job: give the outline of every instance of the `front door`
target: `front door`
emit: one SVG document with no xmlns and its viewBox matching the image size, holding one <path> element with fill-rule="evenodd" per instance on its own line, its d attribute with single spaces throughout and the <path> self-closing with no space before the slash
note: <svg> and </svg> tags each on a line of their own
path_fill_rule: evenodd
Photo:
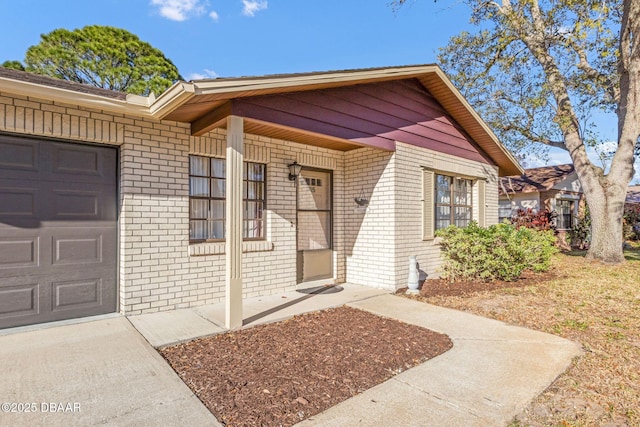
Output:
<svg viewBox="0 0 640 427">
<path fill-rule="evenodd" d="M 298 283 L 329 278 L 333 278 L 332 233 L 332 172 L 313 169 L 303 169 L 297 180 L 297 275 Z"/>
</svg>

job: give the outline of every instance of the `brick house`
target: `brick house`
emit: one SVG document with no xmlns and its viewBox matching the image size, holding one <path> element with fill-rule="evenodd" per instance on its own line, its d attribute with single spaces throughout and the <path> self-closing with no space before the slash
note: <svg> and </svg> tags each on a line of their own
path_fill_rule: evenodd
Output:
<svg viewBox="0 0 640 427">
<path fill-rule="evenodd" d="M 436 275 L 440 261 L 434 231 L 449 224 L 464 225 L 474 219 L 484 226 L 498 221 L 498 176 L 520 174 L 522 169 L 436 65 L 426 65 L 256 77 L 226 78 L 177 83 L 158 97 L 133 96 L 0 68 L 0 328 L 114 312 L 130 315 L 176 309 L 226 301 L 228 328 L 241 326 L 242 299 L 328 283 L 352 283 L 393 290 L 406 286 L 409 255 L 417 255 L 422 271 Z"/>
</svg>

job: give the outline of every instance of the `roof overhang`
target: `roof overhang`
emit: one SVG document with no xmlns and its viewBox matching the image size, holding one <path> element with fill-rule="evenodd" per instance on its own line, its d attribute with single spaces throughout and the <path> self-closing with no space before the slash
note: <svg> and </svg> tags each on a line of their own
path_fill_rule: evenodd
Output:
<svg viewBox="0 0 640 427">
<path fill-rule="evenodd" d="M 147 97 L 133 95 L 109 96 L 100 91 L 90 90 L 79 90 L 78 86 L 50 84 L 17 77 L 10 72 L 0 75 L 0 91 L 48 100 L 121 114 L 191 123 L 193 135 L 201 135 L 216 127 L 224 127 L 230 110 L 225 107 L 231 100 L 245 97 L 342 87 L 354 85 L 415 78 L 420 82 L 499 168 L 499 175 L 521 175 L 524 171 L 514 157 L 501 143 L 488 126 L 473 109 L 437 65 L 407 66 L 252 77 L 208 79 L 189 82 L 178 82 L 158 97 L 151 96 Z M 264 134 L 285 139 L 295 137 L 299 140 L 339 149 L 351 149 L 360 146 L 356 142 L 302 131 L 295 129 L 279 127 L 268 123 L 250 122 L 247 131 L 252 129 L 259 130 Z"/>
<path fill-rule="evenodd" d="M 215 128 L 225 126 L 226 118 L 230 110 L 228 106 L 229 101 L 239 98 L 341 87 L 394 80 L 410 79 L 415 78 L 428 90 L 465 131 L 498 166 L 500 175 L 518 175 L 524 172 L 516 159 L 500 142 L 494 133 L 469 104 L 437 65 L 409 66 L 279 75 L 252 77 L 207 79 L 187 83 L 181 82 L 175 85 L 155 100 L 150 107 L 153 114 L 156 118 L 192 123 L 192 134 L 201 135 Z M 271 129 L 272 133 L 287 134 L 276 129 Z M 262 123 L 262 130 L 267 128 Z"/>
</svg>

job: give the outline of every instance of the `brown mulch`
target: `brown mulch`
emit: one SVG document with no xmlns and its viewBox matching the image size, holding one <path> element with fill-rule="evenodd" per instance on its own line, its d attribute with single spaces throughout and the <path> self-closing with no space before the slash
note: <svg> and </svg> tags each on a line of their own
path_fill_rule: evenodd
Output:
<svg viewBox="0 0 640 427">
<path fill-rule="evenodd" d="M 399 373 L 445 352 L 452 347 L 452 342 L 447 336 L 423 328 L 382 317 L 360 310 L 344 306 L 337 308 L 301 315 L 285 321 L 218 335 L 162 349 L 161 353 L 183 380 L 218 419 L 228 426 L 254 426 L 259 425 L 290 426 L 321 412 L 386 380 Z"/>
<path fill-rule="evenodd" d="M 422 298 L 437 297 L 465 296 L 480 292 L 491 291 L 507 288 L 520 288 L 539 284 L 559 277 L 554 272 L 534 273 L 530 271 L 525 271 L 518 280 L 510 281 L 506 281 L 496 280 L 488 282 L 468 280 L 462 280 L 452 281 L 445 279 L 428 279 L 421 285 L 418 299 Z M 404 294 L 408 288 L 401 288 L 395 294 Z"/>
</svg>

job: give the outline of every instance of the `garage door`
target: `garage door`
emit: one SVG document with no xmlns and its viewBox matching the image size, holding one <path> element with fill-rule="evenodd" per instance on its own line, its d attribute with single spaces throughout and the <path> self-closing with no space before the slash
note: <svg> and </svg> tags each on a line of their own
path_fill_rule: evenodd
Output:
<svg viewBox="0 0 640 427">
<path fill-rule="evenodd" d="M 0 328 L 10 327 L 114 312 L 117 307 L 116 263 L 117 247 L 117 150 L 113 148 L 39 140 L 0 135 Z"/>
</svg>

